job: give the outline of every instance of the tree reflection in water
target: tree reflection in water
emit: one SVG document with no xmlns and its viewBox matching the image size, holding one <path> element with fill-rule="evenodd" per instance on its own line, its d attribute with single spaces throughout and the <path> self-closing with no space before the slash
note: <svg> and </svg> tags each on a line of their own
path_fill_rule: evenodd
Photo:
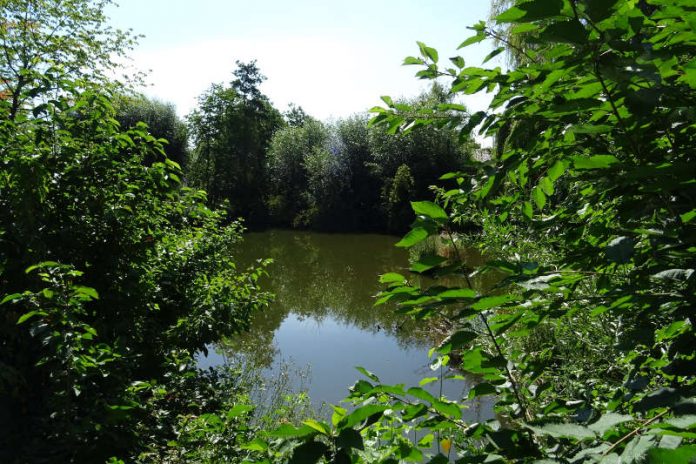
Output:
<svg viewBox="0 0 696 464">
<path fill-rule="evenodd" d="M 263 288 L 275 295 L 274 301 L 267 310 L 255 314 L 249 332 L 224 341 L 219 348 L 227 357 L 248 366 L 271 371 L 286 362 L 293 362 L 300 367 L 310 361 L 314 376 L 310 390 L 328 398 L 311 398 L 319 404 L 323 401 L 334 401 L 346 396 L 348 384 L 337 386 L 342 391 L 332 394 L 333 387 L 320 388 L 316 382 L 337 382 L 341 374 L 356 380 L 360 375 L 352 369 L 356 365 L 368 365 L 380 358 L 383 363 L 377 365 L 388 371 L 394 371 L 394 382 L 411 380 L 434 375 L 428 368 L 427 350 L 439 341 L 431 323 L 415 323 L 410 317 L 398 314 L 389 305 L 374 307 L 374 295 L 380 291 L 378 276 L 388 272 L 407 272 L 409 265 L 407 251 L 394 247 L 398 237 L 368 234 L 324 234 L 294 231 L 275 230 L 247 234 L 237 253 L 236 259 L 240 266 L 249 265 L 262 258 L 271 258 L 273 262 L 262 282 Z M 468 385 L 459 384 L 455 396 L 466 392 Z M 398 378 L 407 370 L 410 378 Z M 390 372 L 386 372 L 383 381 L 388 382 Z M 475 253 L 473 259 L 481 259 Z M 482 405 L 471 405 L 475 409 Z"/>
</svg>

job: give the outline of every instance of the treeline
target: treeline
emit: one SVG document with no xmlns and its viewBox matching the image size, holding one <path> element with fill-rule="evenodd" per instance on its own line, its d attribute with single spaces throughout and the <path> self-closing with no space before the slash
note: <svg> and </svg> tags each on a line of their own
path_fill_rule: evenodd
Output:
<svg viewBox="0 0 696 464">
<path fill-rule="evenodd" d="M 118 106 L 119 120 L 124 128 L 143 121 L 155 137 L 168 140 L 169 144 L 165 149 L 169 158 L 182 164 L 187 184 L 207 191 L 209 206 L 225 209 L 232 220 L 241 217 L 253 228 L 286 227 L 330 231 L 366 231 L 403 232 L 412 220 L 409 201 L 429 195 L 428 190 L 443 172 L 459 170 L 477 148 L 470 138 L 461 138 L 454 127 L 429 126 L 413 132 L 395 134 L 383 128 L 370 127 L 367 114 L 360 114 L 330 122 L 322 122 L 306 114 L 302 108 L 293 105 L 282 114 L 259 89 L 264 77 L 254 62 L 238 63 L 230 85 L 214 84 L 199 99 L 199 105 L 183 122 L 176 117 L 172 106 L 143 98 L 123 98 Z M 450 104 L 450 96 L 436 83 L 431 90 L 408 102 L 409 106 L 427 111 Z"/>
</svg>

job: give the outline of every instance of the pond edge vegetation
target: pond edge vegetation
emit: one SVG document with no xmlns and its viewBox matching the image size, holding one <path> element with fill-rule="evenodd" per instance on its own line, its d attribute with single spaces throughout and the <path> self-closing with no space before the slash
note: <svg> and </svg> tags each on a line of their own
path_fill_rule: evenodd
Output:
<svg viewBox="0 0 696 464">
<path fill-rule="evenodd" d="M 205 192 L 184 186 L 182 166 L 166 158 L 164 145 L 141 125 L 123 131 L 116 120 L 112 100 L 119 91 L 102 73 L 113 52 L 125 52 L 132 42 L 129 36 L 106 28 L 102 9 L 108 2 L 9 1 L 3 6 L 4 92 L 0 102 L 0 250 L 1 366 L 0 458 L 7 462 L 138 462 L 445 463 L 549 462 L 580 463 L 610 462 L 687 463 L 696 459 L 695 349 L 694 330 L 696 227 L 694 159 L 696 84 L 696 6 L 685 0 L 519 0 L 510 3 L 490 24 L 478 23 L 460 48 L 492 38 L 500 44 L 483 63 L 508 50 L 514 58 L 511 69 L 471 67 L 460 56 L 445 60 L 424 43 L 404 64 L 418 66 L 419 79 L 447 79 L 447 96 L 493 92 L 490 110 L 469 114 L 454 99 L 416 107 L 386 97 L 369 124 L 403 136 L 429 128 L 456 131 L 465 142 L 473 130 L 496 138 L 496 152 L 487 160 L 469 159 L 457 171 L 442 175 L 434 200 L 410 202 L 416 220 L 397 246 L 411 248 L 434 236 L 447 237 L 456 253 L 449 257 L 423 254 L 410 271 L 435 278 L 436 284 L 421 288 L 409 274 L 385 273 L 378 304 L 395 304 L 404 317 L 450 319 L 453 333 L 432 351 L 434 367 L 447 364 L 455 352 L 462 369 L 483 379 L 467 397 L 495 396 L 497 419 L 480 424 L 462 421 L 463 400 L 431 395 L 420 386 L 386 385 L 366 369 L 346 397 L 350 407 L 335 406 L 329 422 L 316 417 L 263 430 L 249 421 L 254 408 L 232 372 L 197 370 L 193 354 L 222 335 L 234 335 L 269 298 L 256 284 L 267 263 L 242 271 L 230 259 L 229 250 L 240 239 L 241 225 L 229 221 L 229 211 L 211 209 Z M 437 284 L 437 278 L 453 276 L 466 280 L 489 271 L 505 276 L 490 292 Z M 476 231 L 467 237 L 495 257 L 476 269 L 458 259 L 463 229 Z M 74 36 L 49 33 L 73 26 Z"/>
</svg>

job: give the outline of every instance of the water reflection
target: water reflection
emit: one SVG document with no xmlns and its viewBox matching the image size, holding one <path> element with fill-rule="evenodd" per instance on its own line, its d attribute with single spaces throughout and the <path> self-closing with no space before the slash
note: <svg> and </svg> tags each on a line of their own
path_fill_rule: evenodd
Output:
<svg viewBox="0 0 696 464">
<path fill-rule="evenodd" d="M 301 319 L 310 318 L 318 323 L 328 319 L 371 333 L 383 332 L 394 338 L 401 348 L 418 347 L 429 347 L 432 341 L 427 329 L 420 327 L 409 319 L 395 314 L 392 308 L 386 306 L 374 307 L 374 296 L 380 289 L 377 276 L 386 272 L 408 269 L 408 252 L 393 246 L 398 238 L 390 236 L 363 234 L 322 234 L 292 231 L 270 231 L 247 234 L 236 260 L 241 264 L 251 263 L 261 257 L 273 258 L 273 263 L 269 270 L 270 276 L 262 282 L 264 288 L 275 294 L 275 301 L 268 310 L 255 314 L 251 333 L 232 342 L 231 346 L 243 351 L 258 352 L 262 345 L 271 349 L 273 335 L 290 313 Z M 269 358 L 259 360 L 261 364 L 268 364 Z"/>
<path fill-rule="evenodd" d="M 347 395 L 349 386 L 360 376 L 352 367 L 360 365 L 377 374 L 383 382 L 416 385 L 421 378 L 436 375 L 429 370 L 427 351 L 435 341 L 433 331 L 424 324 L 417 324 L 409 318 L 396 314 L 391 306 L 373 307 L 374 296 L 380 289 L 378 275 L 392 271 L 405 271 L 409 265 L 407 251 L 393 247 L 398 238 L 384 235 L 322 234 L 292 231 L 268 231 L 248 234 L 236 257 L 240 265 L 249 264 L 260 258 L 271 257 L 274 262 L 269 269 L 269 275 L 262 283 L 265 289 L 275 294 L 274 303 L 266 310 L 255 315 L 249 332 L 225 341 L 218 349 L 218 354 L 201 361 L 202 366 L 223 362 L 221 355 L 267 370 L 270 376 L 288 361 L 299 367 L 309 366 L 312 374 L 308 387 L 310 396 L 315 404 L 326 402 L 337 403 Z M 457 381 L 443 385 L 445 395 L 453 399 L 459 399 L 468 392 L 470 382 Z M 477 404 L 478 412 L 470 419 L 479 420 L 490 417 L 490 408 Z"/>
</svg>

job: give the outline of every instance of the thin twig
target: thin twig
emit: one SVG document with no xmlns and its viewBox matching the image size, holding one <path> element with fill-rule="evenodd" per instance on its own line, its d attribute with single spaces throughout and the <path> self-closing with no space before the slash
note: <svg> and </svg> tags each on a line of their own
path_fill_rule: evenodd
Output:
<svg viewBox="0 0 696 464">
<path fill-rule="evenodd" d="M 643 428 L 651 424 L 671 411 L 668 409 L 650 419 L 645 421 L 639 426 L 616 442 L 606 450 L 604 451 L 603 456 L 607 455 L 615 449 L 621 444 L 628 440 L 639 433 Z"/>
</svg>

